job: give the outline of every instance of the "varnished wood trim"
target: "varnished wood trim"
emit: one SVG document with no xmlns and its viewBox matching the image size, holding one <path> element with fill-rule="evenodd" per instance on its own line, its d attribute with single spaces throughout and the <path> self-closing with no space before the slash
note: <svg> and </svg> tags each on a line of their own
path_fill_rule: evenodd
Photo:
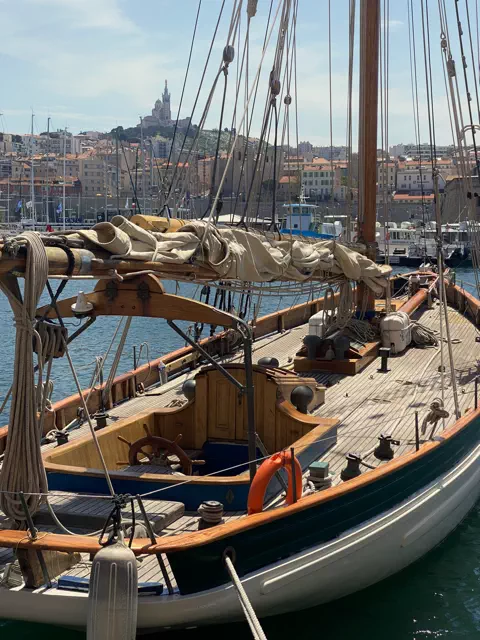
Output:
<svg viewBox="0 0 480 640">
<path fill-rule="evenodd" d="M 182 370 L 187 363 L 185 358 L 194 354 L 191 346 L 180 348 L 135 369 L 121 374 L 114 379 L 113 386 L 129 383 L 132 378 L 137 377 L 141 379 L 150 372 L 151 378 L 146 381 L 147 385 L 158 382 L 158 366 L 162 363 L 169 366 L 169 372 Z M 290 318 L 291 314 L 307 308 L 317 310 L 323 306 L 323 297 L 312 302 L 308 302 L 264 316 L 256 321 L 255 328 L 255 335 L 257 339 L 277 331 L 277 318 L 283 316 Z M 53 406 L 54 412 L 72 410 L 68 416 L 64 414 L 64 418 L 67 423 L 74 418 L 76 410 L 79 405 L 79 394 L 74 394 L 58 401 Z M 85 389 L 82 396 L 86 398 L 91 392 L 89 407 L 93 412 L 99 407 L 100 391 L 103 387 L 96 387 L 100 390 Z M 228 334 L 225 330 L 213 336 L 209 336 L 200 340 L 199 344 L 204 348 L 213 343 L 220 342 Z M 8 428 L 4 426 L 4 430 L 0 431 L 0 449 L 5 446 L 5 440 L 7 436 Z M 302 323 L 305 319 L 300 319 L 298 324 Z"/>
<path fill-rule="evenodd" d="M 100 280 L 93 292 L 86 294 L 86 298 L 93 306 L 93 312 L 95 316 L 113 315 L 118 316 L 144 317 L 161 318 L 169 320 L 193 321 L 227 327 L 234 327 L 237 323 L 235 316 L 195 300 L 165 293 L 163 286 L 156 276 L 147 273 L 124 281 L 119 283 L 115 282 L 115 298 L 109 299 L 108 288 L 109 281 Z M 76 302 L 76 296 L 58 301 L 57 306 L 62 317 L 75 317 L 71 307 Z M 56 311 L 47 305 L 37 310 L 37 315 L 52 318 L 56 318 Z M 145 297 L 141 296 L 140 285 L 145 285 Z"/>
<path fill-rule="evenodd" d="M 480 416 L 480 409 L 467 414 L 442 433 L 443 441 L 425 443 L 418 452 L 411 452 L 356 478 L 337 486 L 303 498 L 296 503 L 286 507 L 248 516 L 209 529 L 161 539 L 156 545 L 152 545 L 149 540 L 141 539 L 134 540 L 132 548 L 136 554 L 172 553 L 208 544 L 273 521 L 279 520 L 344 495 L 358 488 L 369 485 L 427 455 L 433 450 L 443 445 L 470 422 Z M 78 551 L 84 553 L 96 553 L 100 548 L 96 540 L 86 536 L 70 536 L 40 532 L 38 541 L 31 541 L 24 532 L 7 530 L 0 531 L 0 547 L 15 548 L 27 548 L 66 551 Z"/>
<path fill-rule="evenodd" d="M 460 311 L 468 311 L 476 324 L 478 324 L 480 311 L 480 301 L 469 292 L 458 285 L 454 285 L 450 284 L 447 289 L 447 295 L 449 290 L 454 292 L 454 301 L 457 305 Z"/>
<path fill-rule="evenodd" d="M 297 410 L 292 403 L 287 400 L 279 400 L 277 403 L 277 409 L 281 412 L 298 422 L 308 425 L 312 425 L 316 427 L 330 427 L 334 426 L 340 422 L 338 418 L 335 417 L 331 418 L 320 416 L 316 416 L 302 413 Z M 293 446 L 297 446 L 297 442 Z"/>
<path fill-rule="evenodd" d="M 404 312 L 410 315 L 416 311 L 425 301 L 427 299 L 428 293 L 427 289 L 421 289 L 416 293 L 401 306 L 399 310 Z"/>
<path fill-rule="evenodd" d="M 480 417 L 480 409 L 469 413 L 461 418 L 453 425 L 442 432 L 442 441 L 429 442 L 422 445 L 419 451 L 408 453 L 354 479 L 316 494 L 310 495 L 287 507 L 253 515 L 223 524 L 209 530 L 194 532 L 164 539 L 154 546 L 142 540 L 134 541 L 135 553 L 173 552 L 208 544 L 215 540 L 219 540 L 273 521 L 280 520 L 296 513 L 330 501 L 362 487 L 367 486 L 426 456 L 433 450 L 442 446 L 472 421 Z M 93 540 L 80 535 L 74 537 L 51 534 L 47 534 L 37 543 L 31 543 L 23 532 L 11 531 L 0 531 L 0 546 L 30 548 L 34 544 L 38 548 L 64 550 L 68 551 L 75 550 L 89 552 L 96 552 L 99 548 Z"/>
</svg>

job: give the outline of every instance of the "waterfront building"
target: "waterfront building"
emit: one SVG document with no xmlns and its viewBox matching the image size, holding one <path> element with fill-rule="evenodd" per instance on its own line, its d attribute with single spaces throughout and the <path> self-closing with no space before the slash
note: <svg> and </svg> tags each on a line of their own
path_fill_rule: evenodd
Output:
<svg viewBox="0 0 480 640">
<path fill-rule="evenodd" d="M 391 157 L 394 158 L 402 157 L 413 158 L 417 158 L 421 160 L 431 160 L 432 155 L 436 158 L 441 158 L 453 155 L 454 149 L 453 145 L 436 145 L 433 150 L 429 143 L 423 143 L 419 144 L 413 143 L 405 144 L 401 143 L 396 145 L 390 146 L 389 151 Z"/>
</svg>

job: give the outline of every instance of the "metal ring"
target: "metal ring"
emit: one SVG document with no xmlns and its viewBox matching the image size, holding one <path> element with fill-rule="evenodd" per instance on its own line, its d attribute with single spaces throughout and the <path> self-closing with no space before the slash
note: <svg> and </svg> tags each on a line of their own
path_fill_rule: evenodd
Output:
<svg viewBox="0 0 480 640">
<path fill-rule="evenodd" d="M 224 549 L 222 556 L 222 560 L 225 564 L 226 557 L 229 557 L 233 564 L 235 564 L 236 560 L 236 552 L 234 548 L 230 546 Z"/>
</svg>

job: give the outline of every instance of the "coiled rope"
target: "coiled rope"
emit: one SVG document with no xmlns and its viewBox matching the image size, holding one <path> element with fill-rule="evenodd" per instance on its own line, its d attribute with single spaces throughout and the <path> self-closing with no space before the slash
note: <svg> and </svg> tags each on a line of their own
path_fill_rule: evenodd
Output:
<svg viewBox="0 0 480 640">
<path fill-rule="evenodd" d="M 437 346 L 439 343 L 436 332 L 421 324 L 419 322 L 411 321 L 411 332 L 412 340 L 416 346 L 422 347 L 427 346 Z"/>
<path fill-rule="evenodd" d="M 38 385 L 34 383 L 33 338 L 36 339 L 38 356 L 40 366 L 44 355 L 39 334 L 34 329 L 35 312 L 48 276 L 48 262 L 47 255 L 39 234 L 32 232 L 26 232 L 15 240 L 26 246 L 26 258 L 24 295 L 22 299 L 17 279 L 9 275 L 0 277 L 0 288 L 6 295 L 9 301 L 14 315 L 16 330 L 14 372 L 8 436 L 4 460 L 0 476 L 0 490 L 13 492 L 13 494 L 0 493 L 0 507 L 7 517 L 12 518 L 20 527 L 25 528 L 25 514 L 18 496 L 18 492 L 24 492 L 28 508 L 32 514 L 38 509 L 41 498 L 31 493 L 44 493 L 48 491 L 47 479 L 41 456 L 40 441 L 40 424 L 41 418 L 37 413 L 39 395 L 42 389 L 42 367 L 39 368 Z"/>
</svg>

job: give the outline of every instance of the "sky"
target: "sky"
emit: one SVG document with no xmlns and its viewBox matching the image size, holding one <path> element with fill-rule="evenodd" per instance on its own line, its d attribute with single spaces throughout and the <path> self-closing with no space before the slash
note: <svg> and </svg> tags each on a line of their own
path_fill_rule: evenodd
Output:
<svg viewBox="0 0 480 640">
<path fill-rule="evenodd" d="M 45 130 L 50 115 L 52 130 L 68 127 L 73 134 L 83 130 L 108 131 L 119 124 L 126 127 L 138 124 L 140 115 L 149 114 L 167 78 L 172 97 L 172 114 L 177 113 L 199 0 L 0 0 L 0 67 L 2 71 L 0 94 L 0 132 L 25 133 L 29 131 L 32 109 L 35 115 L 34 128 L 37 133 Z M 330 145 L 330 126 L 328 0 L 299 0 L 297 28 L 297 89 L 299 138 L 320 145 Z M 408 0 L 390 0 L 389 21 L 390 53 L 389 76 L 389 144 L 415 142 L 409 54 Z M 420 4 L 424 1 L 429 7 L 436 130 L 436 143 L 451 144 L 452 139 L 440 53 L 438 6 L 434 0 L 412 0 L 415 8 L 420 121 L 423 141 L 428 141 Z M 331 0 L 332 132 L 334 145 L 345 145 L 346 135 L 348 49 L 348 0 Z M 181 114 L 182 118 L 191 114 L 214 28 L 223 0 L 201 0 L 199 20 Z M 193 121 L 198 122 L 219 65 L 235 0 L 225 0 L 221 21 Z M 250 23 L 250 86 L 260 60 L 270 0 L 259 0 L 257 14 Z M 278 20 L 273 31 L 260 76 L 260 86 L 251 133 L 257 136 L 260 131 L 263 107 L 278 27 Z M 242 44 L 228 76 L 224 126 L 231 124 L 234 103 L 237 63 L 241 56 Z M 206 123 L 207 128 L 218 126 L 223 85 L 222 78 L 217 86 Z M 463 14 L 468 3 L 476 49 L 476 0 L 458 0 Z M 448 1 L 450 35 L 459 48 L 453 1 Z M 465 95 L 459 52 L 455 49 L 461 96 Z M 296 138 L 294 120 L 291 115 L 289 131 L 290 143 Z M 240 31 L 243 42 L 246 20 L 243 8 Z M 354 103 L 358 103 L 358 75 L 353 96 Z M 273 15 L 280 0 L 273 0 Z M 355 66 L 358 73 L 358 45 Z"/>
</svg>

